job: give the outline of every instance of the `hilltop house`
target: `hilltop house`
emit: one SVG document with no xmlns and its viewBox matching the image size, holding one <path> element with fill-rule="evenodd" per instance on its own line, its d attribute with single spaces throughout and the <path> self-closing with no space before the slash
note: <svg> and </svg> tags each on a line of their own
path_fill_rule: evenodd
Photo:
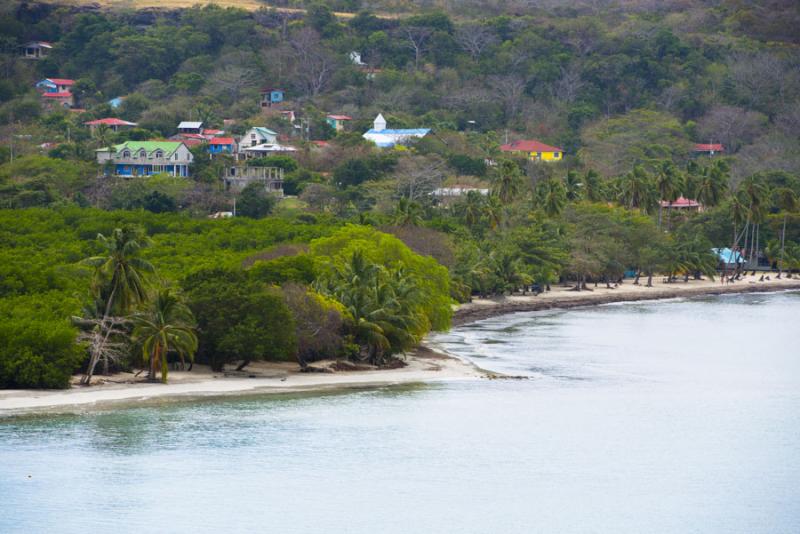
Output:
<svg viewBox="0 0 800 534">
<path fill-rule="evenodd" d="M 346 115 L 335 115 L 331 114 L 326 116 L 326 120 L 327 124 L 331 126 L 337 133 L 344 130 L 345 123 L 352 120 L 352 118 Z"/>
<path fill-rule="evenodd" d="M 281 89 L 270 88 L 266 88 L 261 91 L 261 99 L 260 104 L 262 108 L 271 107 L 274 105 L 284 101 L 284 91 Z"/>
<path fill-rule="evenodd" d="M 711 143 L 709 144 L 694 144 L 694 152 L 697 154 L 704 154 L 709 156 L 713 156 L 717 153 L 721 153 L 725 151 L 724 145 L 717 143 L 718 144 Z"/>
<path fill-rule="evenodd" d="M 69 79 L 50 78 L 39 81 L 35 86 L 40 93 L 45 103 L 48 107 L 55 106 L 67 108 L 72 108 L 75 104 L 74 97 L 71 91 L 75 83 L 74 80 Z"/>
<path fill-rule="evenodd" d="M 387 123 L 381 113 L 374 119 L 373 128 L 364 133 L 362 137 L 374 143 L 378 146 L 384 148 L 393 147 L 398 144 L 404 144 L 413 139 L 422 138 L 426 136 L 430 131 L 430 129 L 386 129 Z"/>
<path fill-rule="evenodd" d="M 264 144 L 276 144 L 278 133 L 266 127 L 253 127 L 248 130 L 239 141 L 239 151 L 241 152 L 248 148 Z"/>
<path fill-rule="evenodd" d="M 561 161 L 563 157 L 563 149 L 556 147 L 547 145 L 536 140 L 520 140 L 507 144 L 501 145 L 499 150 L 517 156 L 522 156 L 534 161 L 545 161 L 552 162 Z"/>
<path fill-rule="evenodd" d="M 179 141 L 128 141 L 117 146 L 96 150 L 98 164 L 111 167 L 113 175 L 126 177 L 139 176 L 145 176 L 162 173 L 178 177 L 189 177 L 189 166 L 193 160 L 193 156 L 185 144 Z"/>
<path fill-rule="evenodd" d="M 111 131 L 117 132 L 121 129 L 135 127 L 137 123 L 122 120 L 115 118 L 104 118 L 83 123 L 89 127 L 91 132 L 96 131 L 94 130 L 102 125 L 107 126 Z"/>
<path fill-rule="evenodd" d="M 33 41 L 25 44 L 20 47 L 21 51 L 21 56 L 26 59 L 40 59 L 48 57 L 49 53 L 53 47 L 52 43 L 41 41 Z"/>
</svg>

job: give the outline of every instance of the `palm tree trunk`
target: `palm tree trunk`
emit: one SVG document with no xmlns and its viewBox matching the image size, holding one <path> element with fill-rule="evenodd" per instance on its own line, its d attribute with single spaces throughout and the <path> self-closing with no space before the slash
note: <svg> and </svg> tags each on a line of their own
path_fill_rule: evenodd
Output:
<svg viewBox="0 0 800 534">
<path fill-rule="evenodd" d="M 652 282 L 653 274 L 651 270 L 648 274 L 647 287 L 653 287 Z"/>
<path fill-rule="evenodd" d="M 250 362 L 250 360 L 249 359 L 245 359 L 236 369 L 236 371 L 242 371 Z"/>
<path fill-rule="evenodd" d="M 779 263 L 778 267 L 779 269 L 778 278 L 780 279 L 782 275 L 783 264 L 785 241 L 785 232 L 787 220 L 787 214 L 784 214 L 782 230 L 781 235 L 781 249 Z"/>
</svg>

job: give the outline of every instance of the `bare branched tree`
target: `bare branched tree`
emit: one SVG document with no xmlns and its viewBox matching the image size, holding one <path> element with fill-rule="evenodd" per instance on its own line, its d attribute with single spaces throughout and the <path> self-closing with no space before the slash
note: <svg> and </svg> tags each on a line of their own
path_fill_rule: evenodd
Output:
<svg viewBox="0 0 800 534">
<path fill-rule="evenodd" d="M 512 120 L 516 117 L 520 107 L 526 84 L 526 82 L 520 75 L 503 75 L 493 76 L 489 78 L 489 85 L 492 87 L 503 104 L 504 112 L 504 117 L 506 121 Z"/>
<path fill-rule="evenodd" d="M 243 90 L 254 87 L 258 79 L 257 73 L 254 69 L 235 65 L 225 65 L 224 67 L 215 71 L 210 81 L 210 86 L 215 93 L 221 92 L 226 93 L 232 102 L 237 102 Z"/>
<path fill-rule="evenodd" d="M 432 191 L 441 185 L 444 179 L 446 166 L 445 162 L 438 156 L 431 155 L 422 157 L 404 158 L 399 161 L 394 173 L 397 185 L 397 191 L 400 196 L 407 198 L 411 201 L 417 201 L 427 198 Z"/>
<path fill-rule="evenodd" d="M 584 87 L 585 83 L 582 79 L 580 67 L 576 63 L 571 63 L 566 67 L 561 67 L 561 78 L 551 85 L 551 94 L 553 98 L 569 104 L 573 103 L 576 99 L 581 89 Z"/>
<path fill-rule="evenodd" d="M 426 27 L 407 26 L 403 30 L 407 38 L 407 46 L 413 50 L 415 58 L 415 70 L 418 70 L 420 61 L 423 55 L 428 49 L 430 37 L 433 33 L 433 29 Z"/>
<path fill-rule="evenodd" d="M 128 326 L 130 322 L 127 317 L 105 316 L 100 318 L 88 317 L 90 318 L 72 317 L 73 323 L 81 329 L 77 338 L 78 342 L 87 344 L 90 360 L 86 374 L 81 378 L 81 383 L 86 385 L 90 384 L 94 370 L 100 362 L 106 367 L 127 357 L 128 353 Z"/>
<path fill-rule="evenodd" d="M 497 42 L 498 38 L 493 31 L 485 26 L 478 24 L 466 24 L 457 28 L 455 35 L 456 42 L 470 55 L 473 60 L 477 60 L 486 48 Z"/>
<path fill-rule="evenodd" d="M 311 28 L 303 28 L 290 38 L 290 44 L 294 52 L 296 74 L 308 97 L 315 97 L 323 90 L 330 80 L 335 70 L 335 60 L 325 49 L 321 44 L 319 34 Z"/>
<path fill-rule="evenodd" d="M 721 142 L 728 151 L 735 152 L 743 145 L 751 143 L 757 137 L 764 132 L 767 125 L 767 117 L 760 113 L 730 106 L 716 106 L 698 121 L 698 130 L 704 142 Z"/>
</svg>

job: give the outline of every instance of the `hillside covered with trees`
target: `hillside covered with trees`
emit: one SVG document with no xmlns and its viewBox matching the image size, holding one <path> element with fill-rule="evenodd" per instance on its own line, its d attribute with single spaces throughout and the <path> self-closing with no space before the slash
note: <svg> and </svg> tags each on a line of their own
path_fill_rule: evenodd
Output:
<svg viewBox="0 0 800 534">
<path fill-rule="evenodd" d="M 561 282 L 585 290 L 589 283 L 613 284 L 627 276 L 644 285 L 656 275 L 675 280 L 718 275 L 719 259 L 711 249 L 732 248 L 751 266 L 785 272 L 800 267 L 800 7 L 796 2 L 715 1 L 483 2 L 424 3 L 343 1 L 282 4 L 305 11 L 243 10 L 210 5 L 182 10 L 117 10 L 32 3 L 5 4 L 0 19 L 0 256 L 0 387 L 65 387 L 75 371 L 141 367 L 166 380 L 168 359 L 196 359 L 215 368 L 258 360 L 345 358 L 381 365 L 416 345 L 428 331 L 448 328 L 453 304 L 478 296 L 539 292 Z M 206 144 L 195 145 L 189 179 L 164 175 L 112 177 L 96 161 L 95 151 L 117 143 L 169 138 L 181 121 L 195 120 L 238 137 L 254 126 L 267 126 L 298 151 L 248 162 L 282 169 L 284 199 L 249 186 L 237 194 L 225 188 L 221 178 L 232 159 L 210 156 Z M 393 128 L 430 128 L 425 138 L 383 149 L 361 137 L 380 113 Z M 74 80 L 72 109 L 49 105 L 34 85 L 47 77 Z M 532 138 L 559 149 L 558 161 L 546 162 L 506 148 L 510 142 Z M 109 116 L 137 124 L 129 129 L 89 128 L 84 123 Z M 274 108 L 260 105 L 263 88 L 282 88 L 286 99 Z M 34 60 L 21 53 L 31 41 L 51 44 L 48 55 Z M 325 119 L 330 113 L 350 118 L 340 132 Z M 232 211 L 235 202 L 236 218 L 208 219 L 211 213 Z"/>
</svg>

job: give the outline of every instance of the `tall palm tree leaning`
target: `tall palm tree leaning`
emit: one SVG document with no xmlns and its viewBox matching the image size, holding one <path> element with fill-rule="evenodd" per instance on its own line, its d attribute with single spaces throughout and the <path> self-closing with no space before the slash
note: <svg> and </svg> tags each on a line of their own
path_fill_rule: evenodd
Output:
<svg viewBox="0 0 800 534">
<path fill-rule="evenodd" d="M 105 249 L 105 254 L 88 258 L 84 263 L 95 268 L 92 284 L 92 290 L 96 300 L 105 304 L 100 328 L 107 331 L 111 316 L 128 314 L 134 306 L 142 303 L 147 299 L 146 284 L 148 275 L 154 273 L 155 269 L 150 263 L 139 257 L 141 250 L 149 245 L 149 241 L 140 229 L 128 226 L 114 230 L 109 237 L 98 234 L 98 240 Z M 82 384 L 89 385 L 96 366 L 102 356 L 102 351 L 92 352 L 87 370 L 81 381 Z M 108 362 L 104 359 L 106 367 Z"/>
<path fill-rule="evenodd" d="M 679 198 L 684 186 L 684 180 L 682 176 L 671 161 L 663 161 L 657 166 L 655 183 L 659 196 L 658 228 L 661 229 L 663 207 L 661 202 L 665 201 L 669 203 L 670 208 L 673 202 Z M 667 216 L 672 212 L 670 209 Z M 668 224 L 668 230 L 670 225 Z"/>
<path fill-rule="evenodd" d="M 162 289 L 157 292 L 148 309 L 138 313 L 134 317 L 133 340 L 142 346 L 143 362 L 148 364 L 149 373 L 148 377 L 151 381 L 155 381 L 160 366 L 161 382 L 166 384 L 168 376 L 168 362 L 167 357 L 170 352 L 176 353 L 183 363 L 186 357 L 192 362 L 198 346 L 198 341 L 194 331 L 195 324 L 193 315 L 187 306 L 180 301 L 169 289 Z"/>
<path fill-rule="evenodd" d="M 781 278 L 783 271 L 783 267 L 785 251 L 785 236 L 787 220 L 789 213 L 796 211 L 800 203 L 797 196 L 792 189 L 786 188 L 779 188 L 775 193 L 777 202 L 776 203 L 783 213 L 783 220 L 780 241 L 780 247 L 779 272 L 776 278 Z"/>
</svg>

